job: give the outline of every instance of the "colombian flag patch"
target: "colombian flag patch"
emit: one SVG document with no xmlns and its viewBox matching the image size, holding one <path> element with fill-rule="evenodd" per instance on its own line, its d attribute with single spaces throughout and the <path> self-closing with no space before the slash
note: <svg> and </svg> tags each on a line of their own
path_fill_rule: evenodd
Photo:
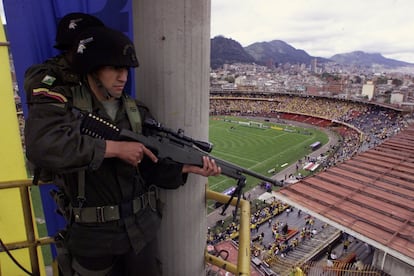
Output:
<svg viewBox="0 0 414 276">
<path fill-rule="evenodd" d="M 36 88 L 38 89 L 33 89 L 33 96 L 38 96 L 42 95 L 49 98 L 52 98 L 62 103 L 66 103 L 67 102 L 67 98 L 63 95 L 59 93 L 48 90 L 50 89 L 42 88 Z"/>
<path fill-rule="evenodd" d="M 51 86 L 54 82 L 56 79 L 55 77 L 48 75 L 46 75 L 42 80 L 41 82 L 47 85 Z"/>
</svg>

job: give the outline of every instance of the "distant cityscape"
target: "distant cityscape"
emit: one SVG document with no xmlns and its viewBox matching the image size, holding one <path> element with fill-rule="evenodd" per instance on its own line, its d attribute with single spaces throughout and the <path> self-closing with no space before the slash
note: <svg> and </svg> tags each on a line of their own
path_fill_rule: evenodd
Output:
<svg viewBox="0 0 414 276">
<path fill-rule="evenodd" d="M 211 38 L 211 66 L 210 79 L 211 91 L 231 90 L 266 93 L 294 94 L 300 96 L 316 96 L 370 102 L 404 110 L 411 111 L 414 105 L 414 64 L 386 58 L 379 53 L 367 53 L 360 51 L 356 51 L 348 53 L 337 54 L 329 58 L 315 57 L 310 55 L 303 50 L 296 49 L 284 41 L 278 40 L 254 43 L 246 47 L 242 47 L 240 43 L 232 39 L 221 36 Z"/>
<path fill-rule="evenodd" d="M 329 97 L 350 100 L 367 101 L 390 106 L 411 112 L 414 105 L 414 72 L 413 67 L 391 69 L 385 70 L 380 66 L 369 68 L 354 65 L 340 65 L 334 62 L 318 63 L 318 59 L 314 58 L 310 65 L 285 63 L 277 66 L 272 65 L 268 66 L 259 65 L 254 63 L 242 63 L 224 64 L 221 68 L 211 69 L 210 76 L 210 91 L 217 91 L 224 90 L 229 91 L 234 90 L 250 92 L 255 91 L 267 93 L 284 93 L 305 96 L 312 96 Z"/>
</svg>

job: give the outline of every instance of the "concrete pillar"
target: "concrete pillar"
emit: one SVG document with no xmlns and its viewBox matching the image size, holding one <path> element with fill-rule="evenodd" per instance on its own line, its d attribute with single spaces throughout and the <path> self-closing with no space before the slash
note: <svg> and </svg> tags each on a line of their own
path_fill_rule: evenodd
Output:
<svg viewBox="0 0 414 276">
<path fill-rule="evenodd" d="M 208 140 L 209 86 L 210 46 L 210 0 L 164 0 L 152 1 L 134 0 L 133 4 L 134 40 L 140 65 L 136 72 L 137 98 L 141 100 L 147 105 L 158 120 L 170 128 L 174 129 L 183 128 L 186 134 L 197 139 Z M 197 176 L 190 176 L 186 184 L 177 190 L 163 191 L 161 196 L 166 204 L 161 228 L 159 236 L 164 275 L 204 275 L 204 253 L 206 242 L 206 221 L 205 192 L 206 178 Z"/>
</svg>

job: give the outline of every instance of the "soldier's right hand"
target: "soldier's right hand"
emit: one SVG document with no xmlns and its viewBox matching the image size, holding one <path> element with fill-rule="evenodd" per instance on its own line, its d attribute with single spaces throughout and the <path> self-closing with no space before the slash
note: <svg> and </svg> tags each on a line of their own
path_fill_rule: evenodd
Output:
<svg viewBox="0 0 414 276">
<path fill-rule="evenodd" d="M 118 158 L 134 166 L 136 166 L 141 162 L 145 155 L 154 162 L 158 161 L 157 157 L 146 147 L 142 143 L 125 141 L 110 141 L 106 140 L 106 147 L 105 158 L 109 158 L 114 157 Z"/>
</svg>

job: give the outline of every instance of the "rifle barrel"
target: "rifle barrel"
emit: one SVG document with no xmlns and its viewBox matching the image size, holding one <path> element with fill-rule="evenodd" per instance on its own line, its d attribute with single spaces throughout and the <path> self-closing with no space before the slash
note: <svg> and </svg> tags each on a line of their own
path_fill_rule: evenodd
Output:
<svg viewBox="0 0 414 276">
<path fill-rule="evenodd" d="M 220 166 L 222 170 L 222 174 L 227 175 L 227 176 L 237 178 L 235 177 L 239 176 L 243 174 L 246 174 L 256 178 L 273 184 L 279 186 L 283 186 L 283 184 L 276 180 L 265 176 L 255 172 L 236 165 L 231 163 L 230 162 L 219 159 L 213 156 L 210 156 L 210 158 L 214 159 L 218 166 Z"/>
</svg>

